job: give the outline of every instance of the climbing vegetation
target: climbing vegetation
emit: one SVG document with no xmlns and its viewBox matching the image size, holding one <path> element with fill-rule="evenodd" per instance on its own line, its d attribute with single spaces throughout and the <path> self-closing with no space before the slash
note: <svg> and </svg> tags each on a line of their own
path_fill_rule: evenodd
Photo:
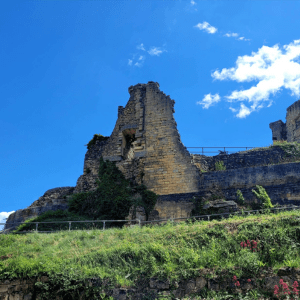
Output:
<svg viewBox="0 0 300 300">
<path fill-rule="evenodd" d="M 106 141 L 109 137 L 101 135 L 102 134 L 94 134 L 93 139 L 89 141 L 90 142 L 86 145 L 84 146 L 87 146 L 88 149 L 91 149 L 92 146 L 95 145 L 96 141 Z"/>
<path fill-rule="evenodd" d="M 104 161 L 102 157 L 100 159 L 99 176 L 99 180 L 97 180 L 98 188 L 94 191 L 86 192 L 73 195 L 69 200 L 69 211 L 77 214 L 86 216 L 95 220 L 124 220 L 128 215 L 131 206 L 143 206 L 145 209 L 147 217 L 152 209 L 153 209 L 157 199 L 157 195 L 153 192 L 148 190 L 144 185 L 135 185 L 125 178 L 122 172 L 116 166 L 115 162 Z"/>
</svg>

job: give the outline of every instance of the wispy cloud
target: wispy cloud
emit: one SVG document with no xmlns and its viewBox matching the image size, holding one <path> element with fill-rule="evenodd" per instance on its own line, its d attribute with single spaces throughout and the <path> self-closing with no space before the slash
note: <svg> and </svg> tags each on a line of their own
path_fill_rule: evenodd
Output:
<svg viewBox="0 0 300 300">
<path fill-rule="evenodd" d="M 128 64 L 129 66 L 138 67 L 142 67 L 145 61 L 146 57 L 145 55 L 139 55 L 136 53 L 132 55 L 131 59 L 128 59 Z M 150 50 L 147 51 L 142 42 L 141 44 L 136 47 L 139 50 L 145 51 L 151 56 L 160 56 L 163 52 L 167 52 L 167 50 L 163 49 L 160 47 L 151 47 Z M 166 43 L 162 46 L 165 47 Z"/>
<path fill-rule="evenodd" d="M 140 50 L 146 51 L 142 42 L 141 44 L 137 46 L 137 49 Z"/>
<path fill-rule="evenodd" d="M 224 35 L 224 36 L 229 37 L 234 37 L 238 40 L 250 41 L 250 39 L 246 39 L 245 37 L 237 37 L 240 35 L 237 33 L 227 33 L 225 34 Z"/>
<path fill-rule="evenodd" d="M 300 38 L 287 45 L 284 45 L 281 50 L 277 44 L 272 47 L 263 46 L 256 52 L 252 52 L 251 56 L 239 56 L 236 61 L 236 66 L 229 69 L 225 68 L 221 71 L 217 70 L 211 74 L 215 80 L 233 80 L 239 82 L 249 82 L 255 80 L 259 82 L 247 90 L 234 91 L 228 96 L 226 96 L 228 102 L 246 101 L 252 104 L 249 108 L 242 102 L 239 109 L 229 108 L 234 112 L 238 112 L 235 117 L 244 118 L 249 115 L 254 111 L 258 110 L 263 107 L 263 101 L 269 101 L 270 94 L 274 95 L 279 92 L 283 87 L 291 91 L 292 96 L 300 97 Z M 267 107 L 271 106 L 271 102 Z"/>
<path fill-rule="evenodd" d="M 201 108 L 207 109 L 214 104 L 220 101 L 220 96 L 217 94 L 214 95 L 208 94 L 206 95 L 205 95 L 203 99 L 201 100 L 203 101 L 199 101 L 195 104 L 202 105 L 204 106 Z"/>
<path fill-rule="evenodd" d="M 192 1 L 190 2 L 192 6 L 196 5 L 196 2 L 194 0 L 190 0 Z"/>
<path fill-rule="evenodd" d="M 204 23 L 198 23 L 198 24 L 193 27 L 195 27 L 201 30 L 203 30 L 211 34 L 213 34 L 217 32 L 217 28 L 216 28 L 212 26 L 207 22 L 202 22 Z"/>
<path fill-rule="evenodd" d="M 245 37 L 239 37 L 238 40 L 250 41 L 250 39 L 246 39 Z"/>
<path fill-rule="evenodd" d="M 223 36 L 230 37 L 238 37 L 239 34 L 237 33 L 227 33 Z"/>
<path fill-rule="evenodd" d="M 5 223 L 6 221 L 6 217 L 7 219 L 9 215 L 15 212 L 13 211 L 9 212 L 0 212 L 0 223 Z M 0 229 L 1 231 L 4 227 L 4 225 L 0 225 Z"/>
<path fill-rule="evenodd" d="M 152 47 L 148 52 L 151 56 L 155 56 L 153 55 L 158 56 L 160 55 L 164 52 L 166 52 L 166 50 L 162 50 L 158 47 Z"/>
</svg>

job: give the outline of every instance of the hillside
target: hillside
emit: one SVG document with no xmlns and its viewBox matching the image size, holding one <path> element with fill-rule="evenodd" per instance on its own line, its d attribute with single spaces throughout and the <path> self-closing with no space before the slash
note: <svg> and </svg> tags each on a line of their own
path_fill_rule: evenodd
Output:
<svg viewBox="0 0 300 300">
<path fill-rule="evenodd" d="M 43 276 L 31 295 L 40 295 L 40 299 L 53 299 L 57 294 L 62 299 L 93 299 L 93 294 L 99 299 L 109 299 L 109 295 L 116 299 L 127 299 L 125 294 L 133 294 L 131 299 L 158 299 L 158 293 L 164 293 L 159 299 L 170 299 L 171 291 L 178 299 L 270 299 L 275 284 L 279 285 L 279 279 L 283 278 L 291 287 L 294 281 L 300 279 L 297 269 L 281 269 L 285 267 L 298 267 L 300 263 L 299 251 L 300 229 L 300 211 L 291 211 L 275 215 L 267 214 L 236 217 L 219 221 L 201 221 L 186 223 L 168 223 L 162 226 L 145 226 L 141 228 L 137 226 L 119 229 L 79 231 L 65 231 L 48 234 L 35 233 L 24 235 L 0 235 L 0 280 L 0 298 L 4 291 L 4 283 L 8 284 L 13 278 L 31 278 L 34 282 Z M 214 295 L 213 292 L 223 288 L 232 296 L 227 298 Z M 252 248 L 243 249 L 240 242 L 246 242 L 249 240 Z M 237 276 L 240 286 L 234 286 L 233 276 Z M 237 292 L 244 294 L 243 298 L 238 298 Z M 245 297 L 248 288 L 249 298 Z M 82 284 L 87 281 L 91 284 Z M 263 291 L 258 289 L 263 286 Z"/>
</svg>

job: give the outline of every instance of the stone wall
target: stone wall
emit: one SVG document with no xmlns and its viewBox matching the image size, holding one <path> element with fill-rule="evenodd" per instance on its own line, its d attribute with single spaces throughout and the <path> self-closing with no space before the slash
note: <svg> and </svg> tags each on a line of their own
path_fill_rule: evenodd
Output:
<svg viewBox="0 0 300 300">
<path fill-rule="evenodd" d="M 130 98 L 125 108 L 120 106 L 118 109 L 118 118 L 112 134 L 101 150 L 101 154 L 104 159 L 115 161 L 118 168 L 124 173 L 125 177 L 135 181 L 137 183 L 143 183 L 151 190 L 160 195 L 178 193 L 193 192 L 198 190 L 199 173 L 194 165 L 191 164 L 191 157 L 185 146 L 181 142 L 176 123 L 173 116 L 174 110 L 174 100 L 160 91 L 159 84 L 151 81 L 146 84 L 139 84 L 129 87 Z M 81 190 L 78 183 L 75 191 Z M 98 159 L 99 155 L 95 155 L 93 160 Z"/>
<path fill-rule="evenodd" d="M 211 269 L 199 269 L 199 275 L 194 278 L 176 281 L 171 284 L 169 280 L 160 280 L 156 278 L 142 278 L 137 282 L 136 286 L 124 288 L 118 287 L 108 289 L 104 287 L 103 289 L 106 295 L 111 296 L 116 300 L 137 300 L 149 298 L 154 299 L 158 299 L 159 295 L 170 296 L 173 294 L 175 298 L 182 299 L 192 295 L 196 295 L 201 292 L 204 288 L 215 291 L 225 291 L 230 288 L 237 293 L 245 293 L 253 289 L 259 289 L 262 291 L 273 293 L 275 284 L 279 286 L 279 280 L 281 279 L 290 286 L 290 290 L 295 280 L 299 282 L 300 278 L 300 268 L 281 268 L 276 275 L 271 268 L 265 267 L 260 269 L 259 274 L 254 277 L 250 276 L 245 278 L 237 278 L 240 283 L 239 289 L 235 287 L 231 276 L 225 270 L 219 275 L 215 275 Z M 36 300 L 41 299 L 35 285 L 36 282 L 48 282 L 48 276 L 42 276 L 38 278 L 29 278 L 0 281 L 0 300 Z M 95 286 L 99 286 L 100 281 L 96 278 L 86 281 L 90 287 Z M 81 300 L 85 300 L 84 291 L 75 299 Z M 56 296 L 55 300 L 62 300 L 62 296 Z M 250 278 L 251 282 L 246 281 Z"/>
<path fill-rule="evenodd" d="M 196 154 L 192 155 L 192 162 L 199 170 L 208 172 L 215 171 L 215 163 L 222 161 L 227 170 L 232 169 L 236 169 L 250 167 L 267 165 L 273 163 L 277 163 L 281 162 L 286 154 L 285 150 L 278 146 L 272 146 L 271 148 L 243 151 L 235 153 L 229 154 L 221 154 L 214 156 L 210 156 L 200 155 Z"/>
<path fill-rule="evenodd" d="M 298 100 L 291 105 L 287 109 L 286 119 L 286 123 L 284 123 L 280 120 L 275 122 L 270 123 L 269 126 L 272 131 L 272 140 L 274 141 L 285 140 L 289 142 L 293 142 L 295 141 L 300 142 L 300 100 Z"/>
</svg>

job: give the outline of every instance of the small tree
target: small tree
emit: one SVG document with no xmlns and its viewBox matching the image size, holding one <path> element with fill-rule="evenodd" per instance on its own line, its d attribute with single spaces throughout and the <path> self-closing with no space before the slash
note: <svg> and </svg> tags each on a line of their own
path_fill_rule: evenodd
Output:
<svg viewBox="0 0 300 300">
<path fill-rule="evenodd" d="M 267 209 L 270 208 L 274 207 L 271 202 L 271 200 L 268 195 L 266 191 L 262 186 L 256 185 L 258 192 L 252 189 L 252 191 L 258 199 L 262 201 L 262 207 Z"/>
<path fill-rule="evenodd" d="M 238 196 L 237 202 L 241 205 L 245 204 L 244 203 L 244 198 L 241 191 L 238 189 L 236 193 L 237 193 L 237 198 Z"/>
</svg>

